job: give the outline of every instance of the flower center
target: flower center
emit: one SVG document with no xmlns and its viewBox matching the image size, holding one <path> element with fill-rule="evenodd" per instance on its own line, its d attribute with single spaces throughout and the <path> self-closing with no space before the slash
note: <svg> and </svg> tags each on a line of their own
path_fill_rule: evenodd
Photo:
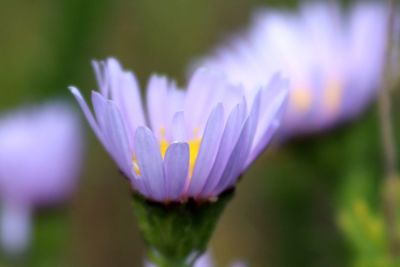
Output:
<svg viewBox="0 0 400 267">
<path fill-rule="evenodd" d="M 189 146 L 189 177 L 191 177 L 192 176 L 195 164 L 199 151 L 201 142 L 201 138 L 197 138 L 191 140 L 187 142 Z M 160 151 L 163 159 L 164 159 L 167 149 L 170 143 L 165 139 L 163 137 L 160 142 Z"/>
<path fill-rule="evenodd" d="M 201 137 L 197 137 L 187 142 L 189 146 L 189 177 L 192 177 L 193 172 L 196 161 L 200 148 L 202 138 Z M 165 137 L 165 129 L 161 127 L 160 132 L 162 137 L 159 143 L 160 147 L 160 152 L 163 159 L 165 158 L 165 155 L 170 143 Z M 139 166 L 137 162 L 136 156 L 134 155 L 132 160 L 135 173 L 139 176 L 140 176 L 140 171 Z"/>
<path fill-rule="evenodd" d="M 342 99 L 342 89 L 343 87 L 341 81 L 338 79 L 332 79 L 327 82 L 323 88 L 322 96 L 320 101 L 322 102 L 322 109 L 329 115 L 334 115 L 339 111 Z M 317 101 L 319 99 L 313 99 L 313 90 L 307 87 L 299 87 L 293 89 L 290 94 L 290 106 L 294 106 L 295 110 L 303 114 L 307 113 L 311 108 L 313 101 Z"/>
<path fill-rule="evenodd" d="M 290 94 L 290 98 L 289 100 L 291 104 L 291 106 L 294 106 L 297 111 L 303 114 L 309 111 L 311 107 L 313 99 L 313 97 L 310 91 L 306 88 L 295 88 Z"/>
<path fill-rule="evenodd" d="M 324 95 L 323 102 L 325 109 L 328 114 L 328 115 L 332 115 L 336 114 L 339 110 L 341 105 L 342 99 L 342 85 L 339 80 L 334 79 L 336 80 L 329 81 L 326 86 L 325 89 Z"/>
</svg>

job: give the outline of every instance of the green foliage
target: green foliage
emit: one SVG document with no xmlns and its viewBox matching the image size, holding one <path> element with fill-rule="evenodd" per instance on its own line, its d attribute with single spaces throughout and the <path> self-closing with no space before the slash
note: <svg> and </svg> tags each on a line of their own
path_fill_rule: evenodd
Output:
<svg viewBox="0 0 400 267">
<path fill-rule="evenodd" d="M 352 246 L 354 252 L 354 256 L 352 266 L 357 267 L 392 267 L 399 266 L 400 262 L 400 257 L 391 250 L 393 240 L 399 240 L 400 234 L 398 230 L 400 226 L 400 181 L 396 180 L 383 183 L 385 188 L 382 188 L 383 200 L 387 200 L 387 197 L 394 192 L 396 197 L 394 199 L 396 218 L 396 233 L 394 237 L 390 237 L 388 229 L 388 219 L 384 212 L 383 206 L 388 205 L 385 203 L 379 206 L 374 205 L 366 198 L 367 194 L 357 193 L 353 194 L 353 198 L 348 199 L 347 203 L 340 208 L 338 212 L 338 223 L 344 234 Z"/>
</svg>

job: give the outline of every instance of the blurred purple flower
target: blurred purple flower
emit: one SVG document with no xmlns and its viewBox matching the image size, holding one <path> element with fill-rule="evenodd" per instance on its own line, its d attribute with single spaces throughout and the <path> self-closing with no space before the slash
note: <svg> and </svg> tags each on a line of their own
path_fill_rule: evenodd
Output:
<svg viewBox="0 0 400 267">
<path fill-rule="evenodd" d="M 215 53 L 198 64 L 222 70 L 234 84 L 243 84 L 249 94 L 261 85 L 268 83 L 269 77 L 278 70 L 283 72 L 290 79 L 290 94 L 288 107 L 281 128 L 285 135 L 295 135 L 316 132 L 336 125 L 337 123 L 351 119 L 358 115 L 374 97 L 380 85 L 386 46 L 386 34 L 388 12 L 383 3 L 360 2 L 351 7 L 350 11 L 344 13 L 339 6 L 331 1 L 303 4 L 297 15 L 286 11 L 260 10 L 255 14 L 251 29 L 243 35 L 235 38 L 220 48 Z"/>
<path fill-rule="evenodd" d="M 74 189 L 81 166 L 82 139 L 78 117 L 67 104 L 60 103 L 52 103 L 41 107 L 27 108 L 7 114 L 0 118 L 0 193 L 2 208 L 2 214 L 0 223 L 1 237 L 4 249 L 9 253 L 18 253 L 24 250 L 29 241 L 31 223 L 30 225 L 32 209 L 39 206 L 56 204 L 68 198 Z"/>
<path fill-rule="evenodd" d="M 252 100 L 244 98 L 242 87 L 230 85 L 222 74 L 206 70 L 198 70 L 190 80 L 187 91 L 179 90 L 175 83 L 162 76 L 153 75 L 149 81 L 147 89 L 147 113 L 143 108 L 139 87 L 134 74 L 124 70 L 116 60 L 112 58 L 100 63 L 95 62 L 94 66 L 101 93 L 92 91 L 92 100 L 95 116 L 91 112 L 78 89 L 70 88 L 79 103 L 96 135 L 122 171 L 129 179 L 134 189 L 140 192 L 143 196 L 156 201 L 182 201 L 189 197 L 200 199 L 207 199 L 217 196 L 226 189 L 233 186 L 241 174 L 270 141 L 272 135 L 278 126 L 284 103 L 287 98 L 286 82 L 277 76 L 267 86 L 261 87 Z"/>
</svg>

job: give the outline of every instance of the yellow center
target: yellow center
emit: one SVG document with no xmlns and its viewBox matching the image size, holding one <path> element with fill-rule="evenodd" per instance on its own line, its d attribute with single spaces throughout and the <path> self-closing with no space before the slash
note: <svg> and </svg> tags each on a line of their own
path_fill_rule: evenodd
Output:
<svg viewBox="0 0 400 267">
<path fill-rule="evenodd" d="M 201 137 L 190 140 L 190 141 L 187 142 L 189 146 L 189 177 L 192 177 L 193 172 L 197 157 L 199 152 L 201 141 Z M 170 143 L 165 137 L 165 129 L 161 127 L 160 132 L 162 137 L 159 144 L 160 146 L 160 152 L 163 159 L 165 158 L 165 155 Z M 140 170 L 137 161 L 136 157 L 134 154 L 132 161 L 133 159 L 133 164 L 135 173 L 139 176 L 140 176 Z"/>
<path fill-rule="evenodd" d="M 192 176 L 195 164 L 199 151 L 201 142 L 201 138 L 199 138 L 188 141 L 190 157 L 189 158 L 189 177 L 191 177 Z M 160 142 L 160 150 L 163 160 L 164 158 L 169 145 L 169 143 L 164 137 Z"/>
<path fill-rule="evenodd" d="M 322 109 L 329 114 L 332 115 L 338 112 L 340 108 L 342 100 L 342 85 L 339 79 L 332 79 L 327 82 L 324 88 L 322 96 Z M 312 91 L 306 87 L 297 87 L 292 90 L 290 94 L 290 106 L 294 107 L 297 111 L 303 114 L 309 111 L 314 100 Z"/>
<path fill-rule="evenodd" d="M 338 81 L 340 80 L 333 80 L 328 82 L 325 88 L 325 90 L 323 100 L 323 104 L 324 108 L 328 114 L 333 114 L 337 113 L 340 108 L 342 99 L 342 84 Z"/>
<path fill-rule="evenodd" d="M 312 95 L 310 91 L 304 88 L 297 88 L 291 91 L 289 102 L 290 100 L 290 106 L 294 106 L 296 110 L 302 113 L 306 113 L 310 110 L 313 99 L 312 100 Z"/>
</svg>

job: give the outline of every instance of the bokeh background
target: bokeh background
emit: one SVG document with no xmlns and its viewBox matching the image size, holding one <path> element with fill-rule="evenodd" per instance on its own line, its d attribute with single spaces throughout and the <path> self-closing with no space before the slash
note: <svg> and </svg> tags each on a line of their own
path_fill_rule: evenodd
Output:
<svg viewBox="0 0 400 267">
<path fill-rule="evenodd" d="M 67 88 L 71 84 L 79 86 L 87 97 L 96 86 L 89 60 L 115 56 L 128 68 L 134 70 L 143 87 L 152 71 L 176 78 L 179 84 L 184 85 L 188 64 L 195 58 L 207 53 L 226 37 L 247 27 L 252 13 L 257 7 L 264 6 L 295 8 L 297 1 L 237 0 L 51 0 L 0 0 L 0 107 L 2 111 L 22 105 L 53 98 L 65 98 L 76 106 Z M 257 161 L 245 175 L 240 183 L 234 200 L 229 205 L 218 226 L 211 243 L 211 248 L 218 266 L 225 266 L 234 259 L 243 259 L 253 266 L 311 267 L 350 266 L 359 253 L 353 241 L 341 226 L 341 219 L 350 213 L 354 203 L 363 203 L 378 213 L 382 206 L 382 185 L 383 177 L 382 150 L 376 104 L 373 104 L 359 120 L 321 135 L 293 140 L 284 144 L 275 145 Z M 61 210 L 39 211 L 36 216 L 35 234 L 31 251 L 27 257 L 28 266 L 64 266 L 107 267 L 143 266 L 144 245 L 138 232 L 129 196 L 129 187 L 84 122 L 87 134 L 87 153 L 79 188 L 71 204 Z M 400 105 L 396 104 L 393 114 L 397 130 L 397 139 L 400 140 Z M 400 90 L 394 90 L 392 100 L 400 104 Z"/>
</svg>

